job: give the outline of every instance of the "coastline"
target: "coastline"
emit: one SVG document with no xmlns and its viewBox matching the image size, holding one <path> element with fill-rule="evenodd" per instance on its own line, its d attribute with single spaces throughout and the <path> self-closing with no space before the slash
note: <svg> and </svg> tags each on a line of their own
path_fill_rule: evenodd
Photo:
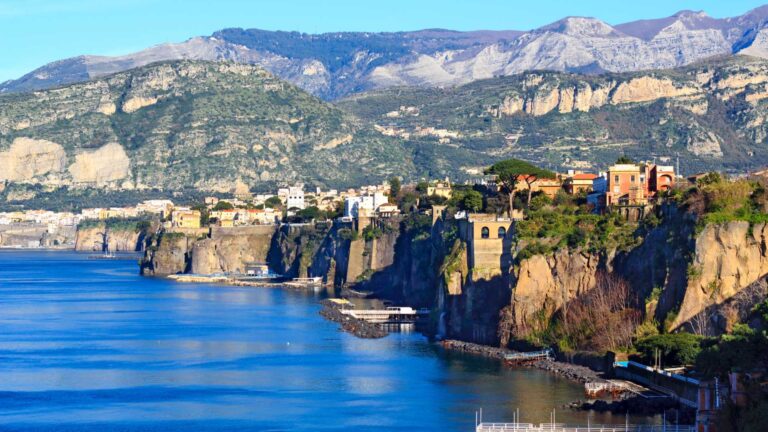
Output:
<svg viewBox="0 0 768 432">
<path fill-rule="evenodd" d="M 589 383 L 597 383 L 607 381 L 599 373 L 586 367 L 554 360 L 538 360 L 516 367 L 530 367 L 539 369 L 550 372 L 561 377 L 584 384 Z M 506 363 L 505 358 L 506 355 L 515 353 L 515 351 L 503 348 L 494 347 L 456 340 L 447 339 L 440 342 L 440 345 L 447 350 L 481 356 L 497 360 Z"/>
</svg>

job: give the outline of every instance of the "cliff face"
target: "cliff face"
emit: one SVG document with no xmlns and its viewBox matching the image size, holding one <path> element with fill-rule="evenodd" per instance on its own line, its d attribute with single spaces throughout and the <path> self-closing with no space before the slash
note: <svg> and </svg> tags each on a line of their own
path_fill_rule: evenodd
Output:
<svg viewBox="0 0 768 432">
<path fill-rule="evenodd" d="M 165 233 L 150 238 L 143 258 L 140 265 L 140 274 L 150 276 L 159 276 L 176 274 L 188 272 L 190 269 L 190 257 L 193 244 L 196 239 L 182 234 L 169 234 Z"/>
<path fill-rule="evenodd" d="M 127 252 L 142 251 L 143 247 L 144 233 L 136 230 L 119 230 L 109 229 L 102 225 L 98 227 L 86 228 L 77 230 L 75 242 L 75 250 L 80 251 L 104 251 L 104 244 L 107 243 L 109 252 Z"/>
<path fill-rule="evenodd" d="M 230 273 L 244 273 L 246 263 L 266 263 L 272 240 L 277 228 L 273 226 L 250 226 L 246 227 L 224 228 L 212 228 L 210 238 L 197 241 L 193 244 L 191 252 L 191 272 L 197 274 Z"/>
<path fill-rule="evenodd" d="M 672 326 L 677 327 L 690 322 L 695 317 L 708 308 L 722 304 L 735 297 L 746 288 L 764 278 L 768 275 L 768 251 L 766 247 L 766 235 L 768 231 L 766 224 L 759 224 L 752 226 L 747 222 L 730 222 L 725 224 L 707 226 L 696 239 L 693 259 L 689 267 L 686 290 L 680 299 L 680 306 Z"/>
</svg>

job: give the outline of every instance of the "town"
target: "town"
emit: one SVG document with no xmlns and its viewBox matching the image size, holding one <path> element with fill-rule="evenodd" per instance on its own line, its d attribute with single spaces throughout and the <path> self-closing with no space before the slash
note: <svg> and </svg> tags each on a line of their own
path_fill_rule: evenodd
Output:
<svg viewBox="0 0 768 432">
<path fill-rule="evenodd" d="M 343 221 L 356 220 L 360 217 L 390 218 L 403 212 L 392 197 L 392 181 L 386 181 L 381 184 L 364 186 L 340 191 L 336 189 L 307 191 L 302 183 L 280 188 L 273 194 L 251 194 L 244 185 L 237 185 L 230 196 L 206 197 L 203 203 L 180 205 L 168 199 L 155 199 L 143 201 L 132 207 L 84 208 L 79 213 L 34 209 L 0 213 L 0 246 L 16 248 L 64 248 L 74 245 L 75 230 L 81 222 L 117 219 L 157 219 L 163 221 L 163 228 L 170 231 L 195 230 L 209 226 L 227 227 L 305 222 L 320 218 L 338 218 Z M 600 213 L 610 209 L 623 212 L 636 220 L 656 201 L 660 193 L 671 189 L 678 180 L 673 166 L 668 166 L 621 160 L 599 173 L 570 170 L 564 174 L 553 173 L 543 176 L 521 175 L 514 187 L 515 192 L 541 194 L 553 198 L 559 193 L 584 196 L 594 212 Z M 423 187 L 425 195 L 446 201 L 452 198 L 452 188 L 470 189 L 474 188 L 496 194 L 501 188 L 494 173 L 466 181 L 462 185 L 451 184 L 449 179 L 427 181 L 423 180 L 411 188 Z M 522 218 L 522 212 L 516 211 L 508 215 L 514 218 Z M 467 217 L 464 212 L 456 217 Z"/>
</svg>

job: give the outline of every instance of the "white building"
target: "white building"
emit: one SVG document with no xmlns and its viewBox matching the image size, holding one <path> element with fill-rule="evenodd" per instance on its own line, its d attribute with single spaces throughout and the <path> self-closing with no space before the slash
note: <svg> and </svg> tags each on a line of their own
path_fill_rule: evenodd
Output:
<svg viewBox="0 0 768 432">
<path fill-rule="evenodd" d="M 284 199 L 281 196 L 281 200 L 286 203 L 286 208 L 289 209 L 296 208 L 301 210 L 305 208 L 305 197 L 303 189 L 303 184 L 298 185 L 287 188 L 287 193 Z"/>
<path fill-rule="evenodd" d="M 374 192 L 376 193 L 366 194 L 359 196 L 354 196 L 345 198 L 344 203 L 344 217 L 358 217 L 359 211 L 361 209 L 369 210 L 369 214 L 373 214 L 380 206 L 388 203 L 388 197 L 382 192 Z"/>
</svg>

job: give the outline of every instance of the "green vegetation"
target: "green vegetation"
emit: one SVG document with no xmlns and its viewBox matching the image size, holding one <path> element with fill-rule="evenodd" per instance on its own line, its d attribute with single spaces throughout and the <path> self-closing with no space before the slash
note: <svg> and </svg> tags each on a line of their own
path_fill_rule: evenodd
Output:
<svg viewBox="0 0 768 432">
<path fill-rule="evenodd" d="M 79 230 L 93 229 L 96 228 L 103 229 L 107 228 L 112 231 L 120 231 L 147 232 L 151 226 L 151 222 L 149 220 L 140 218 L 108 218 L 103 220 L 99 220 L 89 219 L 81 221 L 78 225 Z"/>
<path fill-rule="evenodd" d="M 271 208 L 275 209 L 277 208 L 281 208 L 283 203 L 282 202 L 280 198 L 276 196 L 271 196 L 265 200 L 264 204 L 267 208 Z"/>
<path fill-rule="evenodd" d="M 677 189 L 670 194 L 670 198 L 680 204 L 688 211 L 698 217 L 699 229 L 709 224 L 720 224 L 735 221 L 745 221 L 751 224 L 764 223 L 768 222 L 768 192 L 765 185 L 759 181 L 743 180 L 730 181 L 718 173 L 709 173 L 698 180 L 696 185 L 686 190 Z"/>
<path fill-rule="evenodd" d="M 688 333 L 682 332 L 680 333 L 671 333 L 654 335 L 643 338 L 639 340 L 635 343 L 635 347 L 640 354 L 642 361 L 647 364 L 654 364 L 657 354 L 659 355 L 663 366 L 674 366 L 693 365 L 701 349 L 703 337 Z"/>
<path fill-rule="evenodd" d="M 514 208 L 514 203 L 516 190 L 518 183 L 522 181 L 526 183 L 528 187 L 528 194 L 527 205 L 530 205 L 532 189 L 532 184 L 539 179 L 550 178 L 554 178 L 555 174 L 550 171 L 540 168 L 528 162 L 516 159 L 508 159 L 496 163 L 485 170 L 485 174 L 492 174 L 497 176 L 497 180 L 501 185 L 504 192 L 508 195 L 509 216 Z"/>
<path fill-rule="evenodd" d="M 223 201 L 218 201 L 216 205 L 214 206 L 212 210 L 217 211 L 228 210 L 232 210 L 234 209 L 234 205 L 226 201 L 221 200 Z"/>
<path fill-rule="evenodd" d="M 550 205 L 548 198 L 534 197 L 526 219 L 517 223 L 517 236 L 523 246 L 517 256 L 520 261 L 535 255 L 549 253 L 565 247 L 585 249 L 595 253 L 612 249 L 627 250 L 638 244 L 640 225 L 628 222 L 618 214 L 612 213 L 601 215 L 593 213 L 591 208 L 587 206 L 584 197 L 571 197 L 562 193 Z"/>
</svg>

